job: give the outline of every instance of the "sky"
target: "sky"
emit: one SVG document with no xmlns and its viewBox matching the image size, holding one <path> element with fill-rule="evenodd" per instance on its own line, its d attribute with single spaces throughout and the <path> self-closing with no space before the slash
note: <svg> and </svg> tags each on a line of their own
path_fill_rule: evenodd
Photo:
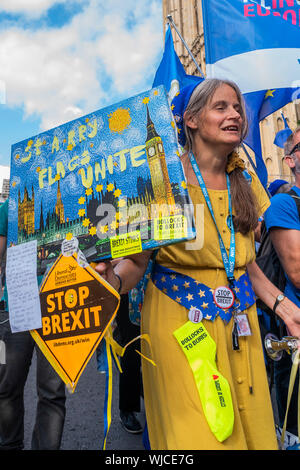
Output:
<svg viewBox="0 0 300 470">
<path fill-rule="evenodd" d="M 161 0 L 0 0 L 0 173 L 4 173 L 1 166 L 10 166 L 11 145 L 59 125 L 150 89 L 158 66 L 163 54 L 163 21 Z"/>
</svg>

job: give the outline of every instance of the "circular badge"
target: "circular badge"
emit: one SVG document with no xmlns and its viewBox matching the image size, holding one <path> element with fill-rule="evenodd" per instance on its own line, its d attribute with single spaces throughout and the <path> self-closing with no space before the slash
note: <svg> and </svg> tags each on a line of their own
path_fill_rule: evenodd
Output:
<svg viewBox="0 0 300 470">
<path fill-rule="evenodd" d="M 64 239 L 62 243 L 61 250 L 63 256 L 67 257 L 71 256 L 78 251 L 79 242 L 77 238 L 73 236 L 71 240 Z"/>
<path fill-rule="evenodd" d="M 213 295 L 214 301 L 217 306 L 218 307 L 224 309 L 229 309 L 234 303 L 235 298 L 234 294 L 232 290 L 226 286 L 221 286 L 217 288 L 216 288 Z"/>
<path fill-rule="evenodd" d="M 189 320 L 194 323 L 199 323 L 201 322 L 203 318 L 203 314 L 202 314 L 201 310 L 198 309 L 194 307 L 192 307 L 189 311 L 188 316 Z"/>
</svg>

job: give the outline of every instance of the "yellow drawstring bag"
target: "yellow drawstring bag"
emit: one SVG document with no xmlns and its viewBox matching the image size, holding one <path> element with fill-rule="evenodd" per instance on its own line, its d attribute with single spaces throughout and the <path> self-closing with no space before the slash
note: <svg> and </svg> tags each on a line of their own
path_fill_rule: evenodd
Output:
<svg viewBox="0 0 300 470">
<path fill-rule="evenodd" d="M 212 432 L 218 441 L 222 442 L 232 434 L 234 423 L 234 413 L 231 395 L 230 387 L 227 380 L 223 377 L 217 369 L 215 360 L 216 356 L 216 344 L 209 334 L 202 322 L 196 324 L 189 321 L 173 333 L 184 353 L 185 354 L 193 373 L 204 413 L 207 421 Z"/>
</svg>

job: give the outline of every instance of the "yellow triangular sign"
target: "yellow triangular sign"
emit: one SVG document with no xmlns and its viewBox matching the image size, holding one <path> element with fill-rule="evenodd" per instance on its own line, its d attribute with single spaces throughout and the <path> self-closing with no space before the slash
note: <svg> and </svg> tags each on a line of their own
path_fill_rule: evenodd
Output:
<svg viewBox="0 0 300 470">
<path fill-rule="evenodd" d="M 97 272 L 88 265 L 82 267 L 77 261 L 77 253 L 70 256 L 60 255 L 40 287 L 40 298 L 42 317 L 42 328 L 31 331 L 32 336 L 46 357 L 69 388 L 74 391 L 81 374 L 115 316 L 120 302 L 120 296 Z"/>
</svg>

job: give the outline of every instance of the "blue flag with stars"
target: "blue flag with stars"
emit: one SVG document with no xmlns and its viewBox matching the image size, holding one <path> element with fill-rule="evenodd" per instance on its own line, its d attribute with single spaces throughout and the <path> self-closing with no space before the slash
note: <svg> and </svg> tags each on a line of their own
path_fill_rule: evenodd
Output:
<svg viewBox="0 0 300 470">
<path fill-rule="evenodd" d="M 174 301 L 185 307 L 188 311 L 192 308 L 196 308 L 200 310 L 206 320 L 214 321 L 218 315 L 225 323 L 229 322 L 233 314 L 233 311 L 237 309 L 241 312 L 252 306 L 256 300 L 249 276 L 247 272 L 240 276 L 238 280 L 235 279 L 232 286 L 234 291 L 235 299 L 234 305 L 226 310 L 218 307 L 214 300 L 214 290 L 202 283 L 188 276 L 172 270 L 156 263 L 152 276 L 152 280 L 155 286 Z"/>
<path fill-rule="evenodd" d="M 182 88 L 192 83 L 198 84 L 204 79 L 196 76 L 186 74 L 185 70 L 178 57 L 175 50 L 170 26 L 168 26 L 165 37 L 165 43 L 163 56 L 156 73 L 152 87 L 156 87 L 160 85 L 164 85 L 168 93 L 169 99 L 171 101 L 177 92 Z"/>
<path fill-rule="evenodd" d="M 283 121 L 285 126 L 283 130 L 278 131 L 275 137 L 274 142 L 275 145 L 281 148 L 284 148 L 284 145 L 287 139 L 292 133 L 292 131 L 288 125 L 288 124 L 283 114 L 284 113 L 281 113 Z"/>
<path fill-rule="evenodd" d="M 285 2 L 274 2 L 274 0 L 256 1 L 236 0 L 202 0 L 207 71 L 207 77 L 225 78 L 235 81 L 239 86 L 245 98 L 250 127 L 245 143 L 255 152 L 256 156 L 257 173 L 265 187 L 267 180 L 267 172 L 262 157 L 259 126 L 260 121 L 286 104 L 300 97 L 299 81 L 300 73 L 300 44 L 299 7 L 298 2 L 293 2 L 293 6 L 287 6 Z"/>
</svg>

